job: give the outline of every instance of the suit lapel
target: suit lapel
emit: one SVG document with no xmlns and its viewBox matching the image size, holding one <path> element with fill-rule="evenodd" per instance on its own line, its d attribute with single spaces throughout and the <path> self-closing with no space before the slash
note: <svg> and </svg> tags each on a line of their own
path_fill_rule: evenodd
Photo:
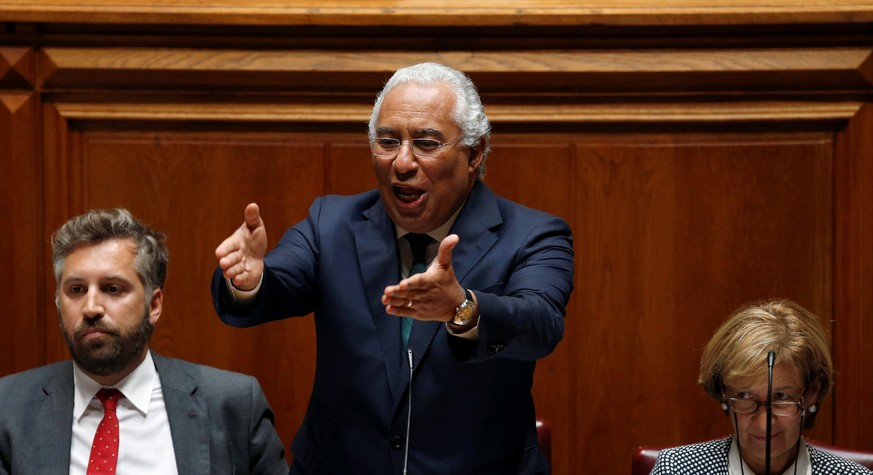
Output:
<svg viewBox="0 0 873 475">
<path fill-rule="evenodd" d="M 36 437 L 38 448 L 38 473 L 68 473 L 70 466 L 70 457 L 72 433 L 73 404 L 74 400 L 73 391 L 73 375 L 72 362 L 68 361 L 64 364 L 57 366 L 57 371 L 48 380 L 35 404 L 37 412 L 34 425 L 31 429 Z"/>
<path fill-rule="evenodd" d="M 495 196 L 491 190 L 481 182 L 477 182 L 472 191 L 465 206 L 452 228 L 451 233 L 457 234 L 461 240 L 454 250 L 452 259 L 454 271 L 457 279 L 463 287 L 466 276 L 479 262 L 485 254 L 497 241 L 497 236 L 492 230 L 502 223 L 502 219 Z"/>
<path fill-rule="evenodd" d="M 385 367 L 390 389 L 393 399 L 397 399 L 402 389 L 398 380 L 398 369 L 403 363 L 401 359 L 401 347 L 400 324 L 397 317 L 387 314 L 381 300 L 385 287 L 398 283 L 400 274 L 400 265 L 393 222 L 389 219 L 380 200 L 375 205 L 362 213 L 368 219 L 354 223 L 355 242 L 366 294 L 385 362 Z"/>
<path fill-rule="evenodd" d="M 204 401 L 199 395 L 197 382 L 189 375 L 180 369 L 170 360 L 152 352 L 156 368 L 159 375 L 171 431 L 178 473 L 183 474 L 201 474 L 208 475 L 210 471 L 210 448 L 208 429 L 208 416 Z"/>
</svg>

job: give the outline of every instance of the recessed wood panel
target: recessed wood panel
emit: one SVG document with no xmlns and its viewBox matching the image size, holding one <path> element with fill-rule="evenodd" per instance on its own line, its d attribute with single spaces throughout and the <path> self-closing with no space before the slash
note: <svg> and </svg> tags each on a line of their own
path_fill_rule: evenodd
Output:
<svg viewBox="0 0 873 475">
<path fill-rule="evenodd" d="M 38 199 L 41 188 L 41 162 L 37 151 L 39 146 L 36 125 L 38 120 L 39 98 L 34 92 L 16 92 L 0 90 L 0 199 L 0 222 L 6 223 L 6 231 L 0 239 L 0 251 L 6 271 L 0 273 L 0 289 L 6 289 L 4 300 L 7 315 L 2 324 L 4 330 L 0 332 L 0 375 L 21 371 L 45 362 L 45 343 L 42 337 L 45 328 L 57 328 L 56 312 L 43 314 L 36 311 L 43 296 L 53 294 L 53 288 L 35 285 L 39 280 L 40 259 L 46 247 L 41 235 L 41 204 Z"/>
<path fill-rule="evenodd" d="M 371 159 L 372 155 L 364 132 L 357 137 L 350 137 L 346 143 L 337 141 L 329 147 L 327 162 L 330 171 L 327 175 L 326 192 L 332 194 L 350 195 L 374 189 L 377 183 Z"/>
<path fill-rule="evenodd" d="M 834 423 L 836 444 L 873 447 L 873 436 L 866 421 L 873 420 L 873 407 L 866 402 L 873 389 L 873 363 L 871 359 L 870 344 L 873 339 L 873 244 L 873 146 L 870 131 L 873 126 L 873 110 L 868 105 L 851 121 L 848 127 L 837 136 L 837 156 L 835 172 L 839 186 L 836 195 L 836 275 L 846 277 L 834 287 L 836 296 L 834 334 L 835 347 L 834 354 L 839 378 L 834 387 L 835 410 Z"/>
<path fill-rule="evenodd" d="M 768 297 L 791 297 L 830 320 L 832 304 L 833 200 L 832 141 L 828 134 L 718 135 L 697 136 L 503 137 L 497 139 L 489 176 L 494 187 L 512 199 L 568 217 L 574 232 L 576 256 L 576 285 L 566 323 L 565 339 L 554 354 L 539 362 L 534 385 L 538 414 L 551 421 L 555 453 L 577 455 L 554 459 L 555 473 L 579 473 L 581 459 L 589 473 L 622 473 L 628 464 L 622 457 L 641 444 L 672 445 L 722 436 L 731 430 L 729 422 L 696 384 L 700 351 L 723 318 L 744 302 Z M 832 432 L 828 404 L 813 435 L 827 440 Z"/>
<path fill-rule="evenodd" d="M 780 296 L 793 298 L 829 319 L 833 301 L 833 143 L 828 133 L 747 134 L 496 135 L 485 181 L 502 196 L 566 218 L 574 231 L 576 259 L 575 291 L 568 310 L 565 339 L 554 353 L 539 363 L 533 388 L 539 416 L 551 421 L 555 473 L 576 473 L 579 453 L 586 457 L 592 473 L 620 473 L 626 465 L 623 456 L 640 444 L 670 445 L 720 436 L 730 431 L 729 423 L 696 384 L 700 350 L 721 320 L 737 306 L 752 299 Z M 324 193 L 351 194 L 372 188 L 374 181 L 365 136 L 356 134 L 112 132 L 73 132 L 82 145 L 80 175 L 69 179 L 81 193 L 83 208 L 123 206 L 168 235 L 171 259 L 164 314 L 153 339 L 154 347 L 162 353 L 248 373 L 259 377 L 277 413 L 280 433 L 288 444 L 304 414 L 314 372 L 314 337 L 311 319 L 293 319 L 244 330 L 225 327 L 214 315 L 207 290 L 217 244 L 241 223 L 245 203 L 259 202 L 273 245 L 286 229 L 304 216 L 313 198 Z M 831 438 L 830 405 L 825 405 L 814 435 L 824 440 Z"/>
<path fill-rule="evenodd" d="M 324 175 L 323 144 L 299 141 L 292 137 L 257 134 L 111 133 L 85 133 L 83 139 L 81 190 L 85 209 L 125 206 L 143 221 L 166 234 L 170 261 L 163 314 L 152 340 L 154 350 L 164 354 L 255 375 L 264 387 L 276 411 L 283 440 L 289 441 L 303 417 L 314 373 L 314 329 L 310 319 L 293 319 L 245 330 L 224 326 L 213 311 L 208 283 L 217 264 L 214 248 L 242 223 L 244 207 L 250 202 L 257 202 L 267 226 L 270 244 L 274 245 L 289 226 L 304 217 L 312 200 L 323 191 Z"/>
</svg>

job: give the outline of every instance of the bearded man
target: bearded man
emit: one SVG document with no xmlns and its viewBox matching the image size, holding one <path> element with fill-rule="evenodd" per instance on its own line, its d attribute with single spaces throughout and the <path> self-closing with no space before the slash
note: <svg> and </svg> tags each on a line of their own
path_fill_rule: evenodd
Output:
<svg viewBox="0 0 873 475">
<path fill-rule="evenodd" d="M 56 300 L 62 333 L 73 359 L 0 378 L 0 474 L 20 473 L 75 474 L 118 473 L 201 474 L 288 474 L 282 443 L 274 427 L 274 415 L 256 378 L 161 356 L 149 350 L 150 337 L 162 313 L 168 258 L 164 235 L 144 225 L 125 209 L 93 210 L 68 221 L 52 237 L 53 267 L 57 283 Z"/>
</svg>

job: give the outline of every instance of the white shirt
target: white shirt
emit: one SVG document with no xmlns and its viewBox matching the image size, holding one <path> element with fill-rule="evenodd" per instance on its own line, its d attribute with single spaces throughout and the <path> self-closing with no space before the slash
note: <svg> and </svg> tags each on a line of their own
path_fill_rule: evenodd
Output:
<svg viewBox="0 0 873 475">
<path fill-rule="evenodd" d="M 793 475 L 796 473 L 799 475 L 812 475 L 809 453 L 806 444 L 800 441 L 800 447 L 796 461 L 789 466 L 781 475 Z M 730 475 L 751 475 L 755 473 L 744 461 L 741 461 L 740 452 L 737 441 L 736 435 L 732 441 L 728 462 Z M 798 467 L 795 473 L 795 463 Z M 742 463 L 742 471 L 740 466 Z"/>
<path fill-rule="evenodd" d="M 148 475 L 161 474 L 174 475 L 178 473 L 170 428 L 159 377 L 149 351 L 144 361 L 114 386 L 124 394 L 118 401 L 116 412 L 119 422 L 119 453 L 116 472 L 121 475 Z M 103 386 L 84 373 L 78 366 L 74 364 L 74 405 L 73 412 L 70 475 L 85 475 L 93 439 L 104 412 L 101 402 L 94 396 Z"/>
</svg>

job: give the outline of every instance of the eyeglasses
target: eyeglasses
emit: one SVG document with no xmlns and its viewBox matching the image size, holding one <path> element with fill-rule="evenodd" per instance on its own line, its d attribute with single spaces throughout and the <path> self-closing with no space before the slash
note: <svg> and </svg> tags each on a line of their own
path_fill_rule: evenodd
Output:
<svg viewBox="0 0 873 475">
<path fill-rule="evenodd" d="M 397 155 L 401 148 L 403 143 L 411 143 L 411 150 L 414 156 L 425 158 L 430 158 L 436 156 L 442 148 L 452 145 L 462 140 L 463 136 L 459 139 L 443 143 L 437 140 L 428 138 L 417 138 L 405 141 L 395 138 L 377 138 L 371 145 L 371 150 L 374 155 L 380 158 L 391 158 Z"/>
<path fill-rule="evenodd" d="M 760 406 L 766 406 L 769 404 L 765 401 L 760 401 L 756 399 L 736 398 L 729 398 L 723 395 L 723 400 L 733 412 L 741 414 L 752 414 L 756 412 Z M 794 416 L 801 412 L 803 404 L 803 398 L 799 401 L 774 401 L 770 403 L 773 415 L 780 416 Z"/>
</svg>

